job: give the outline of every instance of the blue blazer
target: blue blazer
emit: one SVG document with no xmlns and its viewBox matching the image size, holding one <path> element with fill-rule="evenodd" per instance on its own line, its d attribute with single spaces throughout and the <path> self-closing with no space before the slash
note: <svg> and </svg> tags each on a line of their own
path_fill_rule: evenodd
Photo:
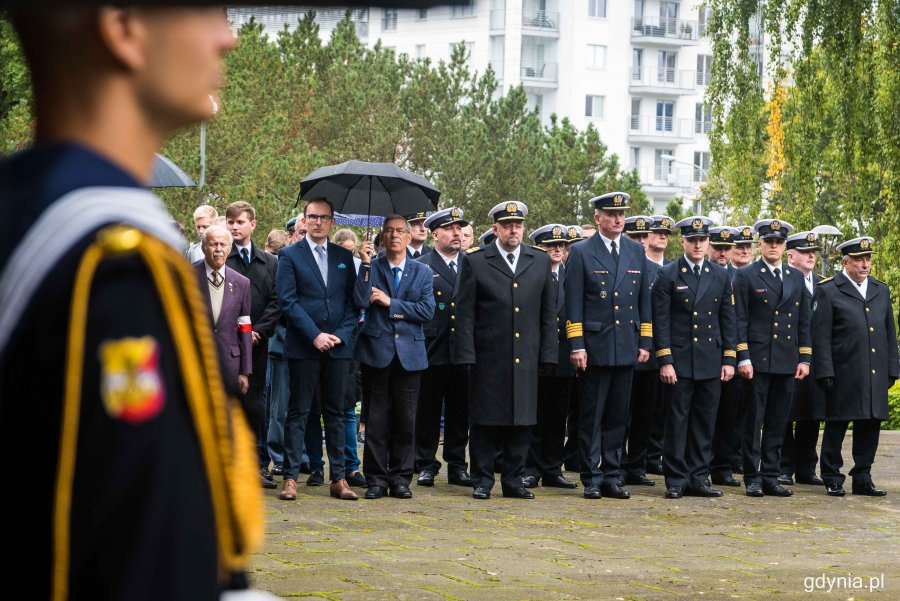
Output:
<svg viewBox="0 0 900 601">
<path fill-rule="evenodd" d="M 423 263 L 407 258 L 399 289 L 395 289 L 393 272 L 386 256 L 374 258 L 370 265 L 362 265 L 355 285 L 354 298 L 357 305 L 366 310 L 366 318 L 357 341 L 355 358 L 362 363 L 377 368 L 387 367 L 397 355 L 403 368 L 408 371 L 419 371 L 428 368 L 428 362 L 423 325 L 433 319 L 435 308 L 433 293 L 431 268 Z M 369 304 L 373 285 L 391 296 L 390 307 L 379 304 Z"/>
<path fill-rule="evenodd" d="M 313 347 L 313 340 L 322 332 L 334 334 L 343 341 L 328 351 L 331 357 L 337 359 L 351 359 L 353 355 L 353 331 L 357 321 L 358 312 L 353 302 L 353 288 L 356 278 L 352 254 L 349 250 L 329 242 L 327 246 L 328 268 L 328 285 L 326 289 L 308 238 L 280 250 L 276 274 L 276 294 L 286 327 L 283 355 L 285 359 L 308 359 L 320 357 L 321 353 Z"/>
</svg>

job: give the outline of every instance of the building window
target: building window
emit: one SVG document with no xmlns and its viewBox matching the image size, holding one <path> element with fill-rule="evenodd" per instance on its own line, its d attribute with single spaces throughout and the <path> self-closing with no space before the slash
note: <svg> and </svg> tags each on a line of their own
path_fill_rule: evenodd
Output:
<svg viewBox="0 0 900 601">
<path fill-rule="evenodd" d="M 453 18 L 470 17 L 475 16 L 475 0 L 470 0 L 467 4 L 457 5 L 452 5 L 452 11 L 451 15 Z"/>
<path fill-rule="evenodd" d="M 677 52 L 659 50 L 658 53 L 658 66 L 657 81 L 660 83 L 666 83 L 675 84 L 676 78 Z"/>
<path fill-rule="evenodd" d="M 632 75 L 632 81 L 642 81 L 642 59 L 643 53 L 642 49 L 638 48 L 633 48 Z"/>
<path fill-rule="evenodd" d="M 397 29 L 398 11 L 396 8 L 384 8 L 384 15 L 382 21 L 382 31 L 394 31 Z"/>
<path fill-rule="evenodd" d="M 417 19 L 420 20 L 427 20 L 428 10 L 427 8 L 425 9 L 417 9 L 416 14 Z"/>
<path fill-rule="evenodd" d="M 603 45 L 598 45 L 588 44 L 588 62 L 587 67 L 590 69 L 605 69 L 606 67 L 607 47 Z"/>
<path fill-rule="evenodd" d="M 673 132 L 674 101 L 658 100 L 656 106 L 656 122 L 655 127 L 656 131 L 667 132 Z"/>
<path fill-rule="evenodd" d="M 693 181 L 699 183 L 703 183 L 707 181 L 707 177 L 710 167 L 711 157 L 709 152 L 694 152 L 693 157 L 695 167 L 693 169 Z"/>
<path fill-rule="evenodd" d="M 712 8 L 704 5 L 699 8 L 698 15 L 698 32 L 701 37 L 705 35 L 709 24 L 712 18 Z"/>
<path fill-rule="evenodd" d="M 663 155 L 669 155 L 672 151 L 668 149 L 655 149 L 654 166 L 655 181 L 668 183 L 673 173 L 673 162 L 662 158 Z"/>
<path fill-rule="evenodd" d="M 702 103 L 697 103 L 695 106 L 695 133 L 702 134 L 707 134 L 711 128 L 712 118 L 712 111 L 711 106 L 707 106 Z"/>
<path fill-rule="evenodd" d="M 604 110 L 604 96 L 588 95 L 586 97 L 586 105 L 585 116 L 597 119 L 603 118 Z"/>
<path fill-rule="evenodd" d="M 632 98 L 631 104 L 630 128 L 633 130 L 640 130 L 640 112 L 641 98 Z"/>
<path fill-rule="evenodd" d="M 711 79 L 712 59 L 712 55 L 697 55 L 697 65 L 696 82 L 698 86 L 708 86 Z"/>
<path fill-rule="evenodd" d="M 588 16 L 598 18 L 607 18 L 607 0 L 588 0 Z"/>
<path fill-rule="evenodd" d="M 630 147 L 630 167 L 633 169 L 639 169 L 640 165 L 640 147 Z"/>
<path fill-rule="evenodd" d="M 426 57 L 426 44 L 420 44 L 415 46 L 415 58 L 421 59 Z"/>
<path fill-rule="evenodd" d="M 466 55 L 465 58 L 466 64 L 471 64 L 472 55 L 474 47 L 474 42 L 467 42 L 463 41 L 465 42 L 461 42 L 465 47 L 465 51 Z M 452 56 L 455 49 L 460 43 L 450 43 L 449 46 L 449 55 Z"/>
</svg>

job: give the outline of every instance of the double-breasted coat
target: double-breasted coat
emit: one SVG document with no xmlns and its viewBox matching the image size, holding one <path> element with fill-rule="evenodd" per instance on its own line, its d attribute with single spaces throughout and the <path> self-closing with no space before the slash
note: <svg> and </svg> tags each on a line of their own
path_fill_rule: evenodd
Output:
<svg viewBox="0 0 900 601">
<path fill-rule="evenodd" d="M 866 300 L 858 293 L 856 284 L 840 272 L 831 279 L 823 280 L 815 289 L 813 304 L 813 373 L 817 379 L 834 378 L 834 388 L 826 394 L 825 420 L 850 421 L 857 419 L 888 420 L 888 389 L 900 375 L 898 360 L 898 348 L 889 287 L 875 278 L 868 277 Z"/>
<path fill-rule="evenodd" d="M 432 286 L 435 304 L 434 317 L 424 325 L 424 330 L 429 366 L 456 364 L 457 331 L 456 324 L 457 302 L 461 264 L 465 259 L 465 253 L 458 253 L 456 272 L 455 274 L 438 252 L 430 252 L 421 256 L 418 261 L 430 267 L 432 271 Z"/>
<path fill-rule="evenodd" d="M 816 385 L 814 369 L 815 361 L 812 362 L 810 376 L 795 383 L 790 416 L 790 420 L 824 420 L 825 408 L 825 396 L 823 391 Z M 813 273 L 813 295 L 822 277 L 817 274 Z M 805 302 L 812 303 L 812 295 L 806 289 Z"/>
<path fill-rule="evenodd" d="M 458 364 L 477 365 L 473 375 L 469 408 L 470 423 L 474 425 L 495 426 L 529 426 L 536 424 L 539 365 L 556 364 L 558 359 L 556 307 L 548 256 L 543 251 L 522 244 L 515 274 L 494 243 L 467 255 L 460 272 L 459 297 L 457 312 Z"/>
</svg>

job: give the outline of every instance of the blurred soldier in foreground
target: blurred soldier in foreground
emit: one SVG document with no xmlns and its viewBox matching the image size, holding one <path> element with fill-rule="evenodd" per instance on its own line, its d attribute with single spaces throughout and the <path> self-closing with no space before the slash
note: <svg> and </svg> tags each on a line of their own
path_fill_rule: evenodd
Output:
<svg viewBox="0 0 900 601">
<path fill-rule="evenodd" d="M 29 585 L 28 597 L 60 599 L 217 599 L 243 570 L 262 537 L 261 504 L 254 472 L 252 437 L 238 405 L 224 389 L 207 312 L 192 268 L 183 256 L 184 240 L 174 234 L 162 203 L 143 188 L 150 179 L 155 153 L 168 135 L 183 126 L 212 118 L 222 73 L 222 56 L 235 42 L 222 8 L 52 8 L 32 3 L 12 14 L 32 73 L 36 116 L 35 147 L 0 162 L 0 202 L 5 214 L 0 245 L 0 321 L 5 324 L 0 339 L 0 452 L 11 472 L 23 449 L 29 449 L 30 469 L 52 480 L 40 495 L 10 495 L 5 506 L 16 521 L 29 525 L 26 535 L 6 539 L 16 550 L 6 568 Z"/>
<path fill-rule="evenodd" d="M 871 479 L 871 467 L 877 450 L 881 421 L 888 419 L 888 390 L 900 376 L 897 341 L 890 292 L 887 285 L 869 275 L 874 241 L 871 237 L 860 237 L 845 242 L 836 248 L 842 255 L 843 272 L 821 281 L 815 292 L 813 306 L 814 375 L 818 384 L 826 393 L 825 427 L 821 452 L 821 474 L 828 496 L 843 496 L 845 476 L 839 472 L 843 462 L 841 447 L 849 422 L 853 422 L 853 453 L 854 466 L 850 471 L 853 495 L 884 496 L 886 492 L 876 487 Z"/>
</svg>

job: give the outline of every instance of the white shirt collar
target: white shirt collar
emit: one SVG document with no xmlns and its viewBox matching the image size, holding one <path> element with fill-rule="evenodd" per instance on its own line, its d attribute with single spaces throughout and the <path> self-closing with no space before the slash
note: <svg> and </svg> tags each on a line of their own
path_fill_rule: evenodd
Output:
<svg viewBox="0 0 900 601">
<path fill-rule="evenodd" d="M 441 252 L 435 249 L 434 251 L 442 258 L 449 268 L 450 261 L 454 262 L 455 266 L 458 267 L 459 265 L 459 261 L 460 253 L 458 252 L 452 257 L 447 257 Z"/>
<path fill-rule="evenodd" d="M 774 275 L 774 270 L 776 269 L 780 269 L 782 274 L 783 274 L 784 270 L 782 268 L 782 262 L 780 261 L 776 264 L 771 264 L 767 261 L 764 259 L 762 259 L 763 263 L 767 266 L 770 272 Z"/>
<path fill-rule="evenodd" d="M 206 273 L 207 277 L 211 276 L 214 270 L 209 264 L 209 263 L 204 260 L 204 264 L 206 269 Z M 225 268 L 224 264 L 223 267 L 218 270 L 221 276 L 224 278 Z"/>
<path fill-rule="evenodd" d="M 252 254 L 252 241 L 248 239 L 246 245 L 241 245 L 237 243 L 234 244 L 238 247 L 239 252 L 241 251 L 239 250 L 246 248 L 249 254 Z"/>
<path fill-rule="evenodd" d="M 494 242 L 503 259 L 514 273 L 517 265 L 521 250 L 521 244 L 516 247 L 513 251 L 508 251 L 500 246 L 499 238 Z M 514 254 L 513 255 L 513 260 L 511 264 L 510 264 L 506 256 L 510 253 Z"/>
<path fill-rule="evenodd" d="M 615 239 L 610 239 L 604 236 L 598 228 L 597 233 L 601 238 L 607 249 L 607 250 L 611 252 L 611 243 L 616 242 L 617 251 L 621 252 L 622 247 L 621 242 L 622 235 L 620 233 Z"/>
<path fill-rule="evenodd" d="M 698 264 L 693 261 L 685 254 L 683 256 L 686 261 L 690 266 L 691 264 L 691 269 L 693 269 L 693 266 L 697 266 L 701 268 L 702 270 L 704 260 L 702 258 Z"/>
<path fill-rule="evenodd" d="M 394 267 L 400 267 L 401 273 L 405 272 L 405 267 L 407 260 L 405 253 L 401 262 L 397 265 L 392 264 L 389 259 L 385 257 L 389 270 L 392 271 Z"/>
<path fill-rule="evenodd" d="M 844 273 L 844 277 L 851 283 L 855 290 L 859 293 L 863 300 L 865 300 L 867 296 L 868 278 L 864 279 L 862 283 L 858 283 L 845 274 Z"/>
</svg>

